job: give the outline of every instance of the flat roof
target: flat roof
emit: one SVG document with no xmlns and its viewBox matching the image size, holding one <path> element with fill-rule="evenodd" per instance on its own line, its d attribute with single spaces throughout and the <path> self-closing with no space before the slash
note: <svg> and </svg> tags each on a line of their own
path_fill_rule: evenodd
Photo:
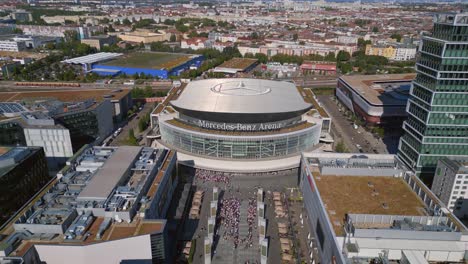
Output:
<svg viewBox="0 0 468 264">
<path fill-rule="evenodd" d="M 316 171 L 312 173 L 323 203 L 324 203 L 332 225 L 337 235 L 343 234 L 343 220 L 346 214 L 370 214 L 393 215 L 404 215 L 413 216 L 424 215 L 424 210 L 425 206 L 419 198 L 409 187 L 405 181 L 401 178 L 377 176 L 347 176 L 321 175 Z M 386 203 L 387 209 L 382 205 Z M 374 187 L 369 187 L 370 183 Z"/>
<path fill-rule="evenodd" d="M 172 105 L 181 109 L 200 112 L 225 113 L 254 114 L 283 113 L 288 112 L 305 111 L 313 106 L 312 104 L 305 102 L 302 96 L 298 91 L 293 83 L 280 81 L 275 81 L 259 79 L 235 78 L 228 78 L 226 79 L 209 79 L 190 82 L 176 100 L 171 101 Z"/>
<path fill-rule="evenodd" d="M 104 52 L 100 52 L 98 53 L 92 54 L 75 58 L 63 60 L 62 63 L 77 64 L 92 64 L 98 62 L 109 60 L 124 55 L 121 53 Z"/>
<path fill-rule="evenodd" d="M 107 99 L 111 100 L 119 100 L 130 93 L 130 89 L 87 89 L 65 90 L 58 90 L 55 89 L 47 91 L 36 91 L 14 92 L 0 92 L 0 101 L 5 102 L 9 102 L 20 101 L 30 99 L 37 99 L 51 98 L 59 100 L 63 102 L 82 101 L 89 99 L 93 99 L 99 102 L 103 101 Z M 104 98 L 105 95 L 111 95 L 114 97 L 108 98 Z"/>
<path fill-rule="evenodd" d="M 156 52 L 133 52 L 135 53 L 130 53 L 118 58 L 101 63 L 100 65 L 114 66 L 136 68 L 161 69 L 171 69 L 192 59 L 201 55 L 185 54 L 170 53 Z"/>
<path fill-rule="evenodd" d="M 95 174 L 78 196 L 77 200 L 104 200 L 108 198 L 112 191 L 121 180 L 128 168 L 133 166 L 133 162 L 138 156 L 142 149 L 141 147 L 124 146 L 120 146 L 109 158 L 99 170 Z"/>
<path fill-rule="evenodd" d="M 213 70 L 216 72 L 223 72 L 234 73 L 238 71 L 244 71 L 248 68 L 250 67 L 258 61 L 257 59 L 247 58 L 232 58 L 231 60 L 227 61 L 226 61 L 219 66 L 218 66 Z"/>
<path fill-rule="evenodd" d="M 383 83 L 400 82 L 411 82 L 416 76 L 416 74 L 384 74 L 382 75 L 345 75 L 340 77 L 340 80 L 344 82 L 357 93 L 368 101 L 372 104 L 377 105 L 382 105 L 383 103 L 394 104 L 406 105 L 406 100 L 400 99 L 396 97 L 392 97 L 392 95 L 383 93 L 382 90 L 372 86 L 375 84 Z"/>
</svg>

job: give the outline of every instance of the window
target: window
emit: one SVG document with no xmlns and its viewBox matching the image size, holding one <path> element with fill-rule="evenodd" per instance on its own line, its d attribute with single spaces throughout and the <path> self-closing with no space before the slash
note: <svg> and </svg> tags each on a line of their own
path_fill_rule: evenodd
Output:
<svg viewBox="0 0 468 264">
<path fill-rule="evenodd" d="M 321 249 L 323 250 L 323 246 L 325 238 L 321 225 L 318 219 L 317 221 L 316 228 L 317 238 L 318 238 Z"/>
</svg>

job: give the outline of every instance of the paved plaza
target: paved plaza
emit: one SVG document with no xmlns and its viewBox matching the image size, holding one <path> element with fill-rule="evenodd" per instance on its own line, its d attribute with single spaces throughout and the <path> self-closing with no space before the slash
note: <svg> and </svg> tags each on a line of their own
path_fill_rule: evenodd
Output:
<svg viewBox="0 0 468 264">
<path fill-rule="evenodd" d="M 235 246 L 233 237 L 223 235 L 229 232 L 228 228 L 219 221 L 217 223 L 215 240 L 212 251 L 212 263 L 260 263 L 260 253 L 258 235 L 258 219 L 255 214 L 250 243 L 242 240 L 249 236 L 249 225 L 247 221 L 249 208 L 249 200 L 254 199 L 258 188 L 263 188 L 265 195 L 265 217 L 267 221 L 266 236 L 269 240 L 268 263 L 278 264 L 282 263 L 282 252 L 280 238 L 286 238 L 291 240 L 291 246 L 296 251 L 290 252 L 294 259 L 298 258 L 306 263 L 310 263 L 308 258 L 307 245 L 308 225 L 301 225 L 299 216 L 302 212 L 302 202 L 288 202 L 291 188 L 295 189 L 295 196 L 299 195 L 297 188 L 297 171 L 286 171 L 286 172 L 250 175 L 216 173 L 216 177 L 204 174 L 193 179 L 193 184 L 197 190 L 201 190 L 205 192 L 200 212 L 200 219 L 197 221 L 198 225 L 193 233 L 193 239 L 197 239 L 197 245 L 194 256 L 193 263 L 204 264 L 203 248 L 204 238 L 207 234 L 207 220 L 209 216 L 210 201 L 213 194 L 213 187 L 218 187 L 220 191 L 220 202 L 235 199 L 239 201 L 238 234 L 239 244 Z M 275 206 L 271 197 L 273 192 L 280 192 L 288 212 L 287 217 L 277 218 L 274 211 Z M 278 231 L 278 222 L 286 224 L 290 231 L 285 235 L 279 236 Z M 218 208 L 218 219 L 221 209 L 221 204 Z"/>
</svg>

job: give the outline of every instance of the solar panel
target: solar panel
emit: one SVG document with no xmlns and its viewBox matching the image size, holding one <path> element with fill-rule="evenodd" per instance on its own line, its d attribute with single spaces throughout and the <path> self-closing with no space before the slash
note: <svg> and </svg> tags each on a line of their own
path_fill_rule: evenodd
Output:
<svg viewBox="0 0 468 264">
<path fill-rule="evenodd" d="M 28 110 L 21 105 L 22 104 L 17 103 L 1 102 L 0 105 L 0 114 L 11 113 L 19 113 L 27 111 Z"/>
</svg>

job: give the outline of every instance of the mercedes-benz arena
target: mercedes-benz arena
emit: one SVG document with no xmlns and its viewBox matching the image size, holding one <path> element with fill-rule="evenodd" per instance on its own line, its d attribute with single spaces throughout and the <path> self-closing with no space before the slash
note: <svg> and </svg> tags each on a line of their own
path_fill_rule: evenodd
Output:
<svg viewBox="0 0 468 264">
<path fill-rule="evenodd" d="M 305 101 L 305 95 L 294 84 L 287 82 L 253 79 L 208 79 L 188 83 L 184 88 L 177 91 L 167 107 L 160 111 L 157 118 L 162 143 L 171 148 L 197 156 L 220 159 L 239 160 L 277 159 L 296 155 L 305 150 L 309 150 L 319 143 L 322 124 L 311 104 Z"/>
</svg>

